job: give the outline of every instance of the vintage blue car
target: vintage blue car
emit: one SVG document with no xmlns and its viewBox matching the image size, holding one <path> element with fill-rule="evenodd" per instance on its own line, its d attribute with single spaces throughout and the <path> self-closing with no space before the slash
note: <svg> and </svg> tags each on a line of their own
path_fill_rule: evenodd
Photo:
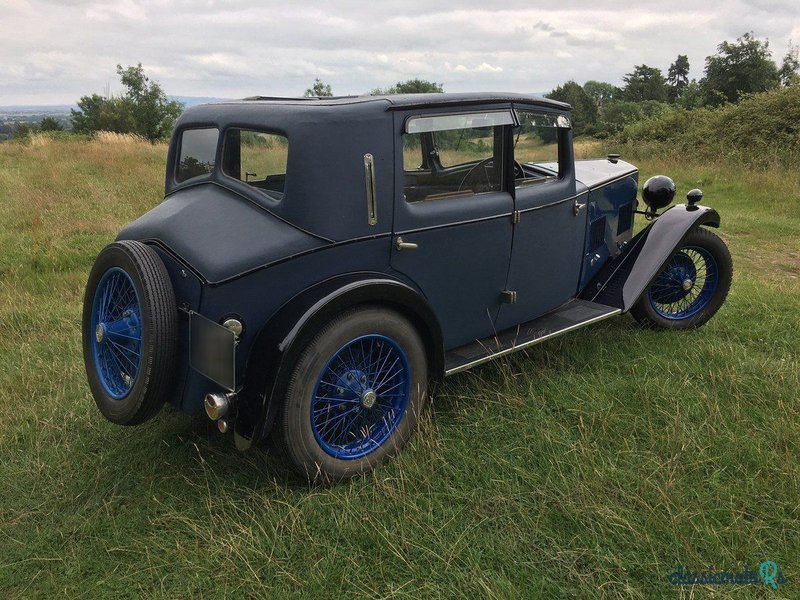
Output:
<svg viewBox="0 0 800 600">
<path fill-rule="evenodd" d="M 83 311 L 83 349 L 89 384 L 99 410 L 115 424 L 135 425 L 153 417 L 166 402 L 192 415 L 204 409 L 222 432 L 233 431 L 240 450 L 270 436 L 300 473 L 311 480 L 330 481 L 366 472 L 396 453 L 410 437 L 425 402 L 429 382 L 626 311 L 647 327 L 687 329 L 702 325 L 720 309 L 732 281 L 732 260 L 724 243 L 706 227 L 719 227 L 719 213 L 698 203 L 703 193 L 692 189 L 686 203 L 671 207 L 676 186 L 668 177 L 652 177 L 643 188 L 644 210 L 637 210 L 638 170 L 615 155 L 601 160 L 575 161 L 568 104 L 526 95 L 482 93 L 292 99 L 259 97 L 191 108 L 178 121 L 167 158 L 165 201 L 126 227 L 98 256 L 88 280 Z M 642 214 L 650 223 L 634 236 L 634 214 Z"/>
</svg>

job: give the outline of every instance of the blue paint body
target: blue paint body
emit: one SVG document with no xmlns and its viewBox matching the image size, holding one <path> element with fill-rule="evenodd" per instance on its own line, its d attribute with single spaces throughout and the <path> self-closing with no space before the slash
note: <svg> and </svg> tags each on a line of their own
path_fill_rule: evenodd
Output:
<svg viewBox="0 0 800 600">
<path fill-rule="evenodd" d="M 403 196 L 403 134 L 405 121 L 414 116 L 525 108 L 557 116 L 569 116 L 568 105 L 523 95 L 470 94 L 430 95 L 302 100 L 259 99 L 202 106 L 188 110 L 178 122 L 168 156 L 165 202 L 124 228 L 117 238 L 139 240 L 155 246 L 171 277 L 181 313 L 179 348 L 181 371 L 172 402 L 186 413 L 199 412 L 204 394 L 220 388 L 188 365 L 188 312 L 195 311 L 217 323 L 233 315 L 246 325 L 236 350 L 236 376 L 241 404 L 236 428 L 242 439 L 255 439 L 268 432 L 276 396 L 283 392 L 284 379 L 308 334 L 343 309 L 363 303 L 385 303 L 409 316 L 425 338 L 432 373 L 441 373 L 444 352 L 545 314 L 581 294 L 606 264 L 619 256 L 631 238 L 638 170 L 623 161 L 574 161 L 570 128 L 559 128 L 561 169 L 550 183 L 515 190 L 512 177 L 500 191 L 428 202 L 408 203 Z M 183 129 L 216 126 L 222 140 L 231 126 L 279 133 L 288 137 L 288 162 L 284 198 L 275 200 L 217 170 L 179 185 L 174 173 Z M 374 156 L 377 224 L 368 224 L 364 155 Z M 507 126 L 505 158 L 512 169 L 511 126 Z M 517 291 L 516 304 L 501 303 L 503 290 Z M 413 250 L 397 250 L 397 237 L 419 246 Z M 538 165 L 543 173 L 559 165 Z M 223 161 L 220 142 L 216 163 Z"/>
</svg>

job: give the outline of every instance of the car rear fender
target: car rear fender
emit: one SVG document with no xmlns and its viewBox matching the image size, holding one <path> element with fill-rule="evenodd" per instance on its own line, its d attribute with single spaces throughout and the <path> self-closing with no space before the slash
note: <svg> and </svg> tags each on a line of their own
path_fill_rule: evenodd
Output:
<svg viewBox="0 0 800 600">
<path fill-rule="evenodd" d="M 239 411 L 235 430 L 237 447 L 243 450 L 266 436 L 272 428 L 280 401 L 285 392 L 292 369 L 309 340 L 331 319 L 352 307 L 365 304 L 388 306 L 403 314 L 413 322 L 423 339 L 428 353 L 429 371 L 434 377 L 442 377 L 444 369 L 444 349 L 441 328 L 429 304 L 419 292 L 405 283 L 377 273 L 357 273 L 335 277 L 315 285 L 297 295 L 281 307 L 270 319 L 258 335 L 248 358 L 245 374 L 245 384 L 239 399 Z"/>
<path fill-rule="evenodd" d="M 713 208 L 702 206 L 690 206 L 681 204 L 673 207 L 663 213 L 654 221 L 635 236 L 625 247 L 622 253 L 607 263 L 589 283 L 580 296 L 585 299 L 615 307 L 627 312 L 631 308 L 689 234 L 696 228 L 702 225 L 720 227 L 720 216 Z"/>
</svg>

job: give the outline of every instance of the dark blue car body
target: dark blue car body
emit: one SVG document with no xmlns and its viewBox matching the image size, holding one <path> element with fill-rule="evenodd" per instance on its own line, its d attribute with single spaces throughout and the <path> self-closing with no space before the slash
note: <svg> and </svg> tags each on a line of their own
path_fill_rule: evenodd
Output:
<svg viewBox="0 0 800 600">
<path fill-rule="evenodd" d="M 285 375 L 297 358 L 300 333 L 318 329 L 335 314 L 363 303 L 387 305 L 407 316 L 424 338 L 431 374 L 436 377 L 457 372 L 556 333 L 629 310 L 687 233 L 700 224 L 717 226 L 720 218 L 711 208 L 676 205 L 633 237 L 639 171 L 618 158 L 587 161 L 574 160 L 568 105 L 531 96 L 506 94 L 434 94 L 322 99 L 254 99 L 199 106 L 186 111 L 177 124 L 167 161 L 165 201 L 121 231 L 118 240 L 137 240 L 155 248 L 168 270 L 180 312 L 178 376 L 171 402 L 190 415 L 201 410 L 208 391 L 237 393 L 236 443 L 243 448 L 269 432 Z M 496 144 L 508 144 L 503 156 L 508 172 L 531 169 L 548 176 L 546 183 L 515 188 L 512 176 L 506 175 L 500 190 L 419 202 L 406 201 L 403 138 L 412 119 L 477 113 L 515 116 L 523 109 L 554 118 L 559 151 L 558 162 L 515 166 L 513 140 L 516 122 L 508 123 Z M 277 133 L 289 140 L 283 195 L 274 198 L 217 168 L 179 184 L 175 175 L 184 131 L 212 127 L 219 131 L 216 163 L 221 165 L 223 140 L 232 127 Z M 235 344 L 233 368 L 224 378 L 218 378 L 191 345 L 206 342 L 196 328 L 200 318 L 216 323 L 235 317 L 244 327 Z"/>
</svg>

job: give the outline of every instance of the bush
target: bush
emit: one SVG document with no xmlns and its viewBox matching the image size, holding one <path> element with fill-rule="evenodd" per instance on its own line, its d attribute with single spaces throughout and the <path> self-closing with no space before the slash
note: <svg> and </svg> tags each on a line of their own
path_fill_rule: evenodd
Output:
<svg viewBox="0 0 800 600">
<path fill-rule="evenodd" d="M 759 168 L 775 163 L 800 165 L 800 87 L 795 86 L 747 96 L 738 103 L 720 107 L 691 110 L 675 107 L 647 119 L 629 124 L 614 138 L 614 142 L 627 147 L 627 154 L 684 153 L 706 160 L 729 159 Z"/>
</svg>

